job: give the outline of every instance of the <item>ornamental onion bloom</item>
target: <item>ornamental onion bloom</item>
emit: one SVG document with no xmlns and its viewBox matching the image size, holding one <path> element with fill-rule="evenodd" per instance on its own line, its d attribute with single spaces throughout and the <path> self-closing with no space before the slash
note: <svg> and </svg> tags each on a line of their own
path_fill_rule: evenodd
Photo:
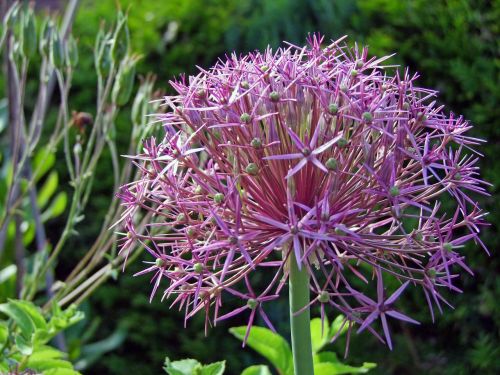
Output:
<svg viewBox="0 0 500 375">
<path fill-rule="evenodd" d="M 249 329 L 258 315 L 272 328 L 264 307 L 281 296 L 289 274 L 289 258 L 309 273 L 311 304 L 320 306 L 322 314 L 334 310 L 345 315 L 345 324 L 361 332 L 367 329 L 392 348 L 388 322 L 392 319 L 418 323 L 395 307 L 398 298 L 409 288 L 419 288 L 425 296 L 433 320 L 435 307 L 440 311 L 446 302 L 441 290 L 461 291 L 455 284 L 461 270 L 472 273 L 465 263 L 464 245 L 471 241 L 485 248 L 478 236 L 485 214 L 474 199 L 475 193 L 487 194 L 476 165 L 480 154 L 473 149 L 483 141 L 465 134 L 472 126 L 460 116 L 446 115 L 436 101 L 436 91 L 415 86 L 418 75 L 402 74 L 382 64 L 390 57 L 369 57 L 367 48 L 350 48 L 340 39 L 323 48 L 323 37 L 313 34 L 304 48 L 288 44 L 286 48 L 226 57 L 209 70 L 201 69 L 196 76 L 182 77 L 170 83 L 177 94 L 164 99 L 170 110 L 157 116 L 165 132 L 160 140 L 153 138 L 145 141 L 142 154 L 131 156 L 142 177 L 123 187 L 119 195 L 126 209 L 121 221 L 126 228 L 119 248 L 124 256 L 137 247 L 145 248 L 150 259 L 146 268 L 137 274 L 150 274 L 153 286 L 151 296 L 171 297 L 173 305 L 185 310 L 186 320 L 198 312 L 205 312 L 207 325 L 242 313 L 249 315 Z M 241 299 L 241 307 L 225 312 L 223 301 L 231 296 Z M 254 283 L 256 272 L 271 276 L 267 285 Z"/>
</svg>

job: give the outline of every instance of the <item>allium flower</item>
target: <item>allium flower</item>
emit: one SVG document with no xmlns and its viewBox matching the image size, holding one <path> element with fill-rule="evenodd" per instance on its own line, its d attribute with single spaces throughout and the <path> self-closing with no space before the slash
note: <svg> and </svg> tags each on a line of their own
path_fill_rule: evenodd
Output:
<svg viewBox="0 0 500 375">
<path fill-rule="evenodd" d="M 120 251 L 125 254 L 135 247 L 144 247 L 153 259 L 142 273 L 152 274 L 153 293 L 162 290 L 162 298 L 173 297 L 172 305 L 185 309 L 187 319 L 199 311 L 205 312 L 207 324 L 250 311 L 249 328 L 257 313 L 273 328 L 264 310 L 267 304 L 279 297 L 289 275 L 292 261 L 309 274 L 310 304 L 321 305 L 321 311 L 335 310 L 345 315 L 347 325 L 359 324 L 359 332 L 368 329 L 391 347 L 388 319 L 418 323 L 393 307 L 406 289 L 418 287 L 423 291 L 434 319 L 434 307 L 441 311 L 443 303 L 448 304 L 440 290 L 461 291 L 454 283 L 462 269 L 470 273 L 462 248 L 470 240 L 484 247 L 478 236 L 485 215 L 470 193 L 486 194 L 485 183 L 478 178 L 478 153 L 472 148 L 482 141 L 464 134 L 472 127 L 461 117 L 446 115 L 434 99 L 437 92 L 415 86 L 417 75 L 393 73 L 381 63 L 388 59 L 369 57 L 367 48 L 349 48 L 340 39 L 323 48 L 323 38 L 314 34 L 306 47 L 289 46 L 278 50 L 230 56 L 196 75 L 170 82 L 177 95 L 164 98 L 171 111 L 159 115 L 164 131 L 163 140 L 146 140 L 143 153 L 133 158 L 143 177 L 123 187 L 120 197 L 127 208 L 122 219 L 127 228 Z M 241 308 L 224 312 L 223 300 L 230 296 L 241 298 Z M 272 276 L 262 291 L 253 280 L 259 271 Z M 145 213 L 152 217 L 142 232 L 135 223 Z"/>
</svg>

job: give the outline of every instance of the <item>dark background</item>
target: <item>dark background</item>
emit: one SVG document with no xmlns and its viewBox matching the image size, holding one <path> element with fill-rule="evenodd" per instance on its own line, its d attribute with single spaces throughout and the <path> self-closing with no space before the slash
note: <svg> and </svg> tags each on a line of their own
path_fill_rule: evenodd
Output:
<svg viewBox="0 0 500 375">
<path fill-rule="evenodd" d="M 456 309 L 449 309 L 432 324 L 423 295 L 408 293 L 400 308 L 422 323 L 421 327 L 393 324 L 395 347 L 392 353 L 368 334 L 354 335 L 351 344 L 351 353 L 347 361 L 355 365 L 365 361 L 377 362 L 378 367 L 373 374 L 500 374 L 500 280 L 497 276 L 500 264 L 496 251 L 498 247 L 500 161 L 499 58 L 499 39 L 500 1 L 434 0 L 249 0 L 137 0 L 119 2 L 125 10 L 130 3 L 129 18 L 133 49 L 145 55 L 139 67 L 142 74 L 152 70 L 158 77 L 158 86 L 168 91 L 168 80 L 182 72 L 194 73 L 196 64 L 207 68 L 227 52 L 236 51 L 242 53 L 267 46 L 278 47 L 283 40 L 303 44 L 309 32 L 319 31 L 332 40 L 348 33 L 350 43 L 358 42 L 370 46 L 370 54 L 379 56 L 396 52 L 391 62 L 421 73 L 420 85 L 440 90 L 439 101 L 446 105 L 447 110 L 462 114 L 474 124 L 472 134 L 489 140 L 481 149 L 485 156 L 481 163 L 483 178 L 492 183 L 491 196 L 479 198 L 489 215 L 488 220 L 492 225 L 483 232 L 481 237 L 493 254 L 489 258 L 481 249 L 470 247 L 464 251 L 476 276 L 463 275 L 460 280 L 464 294 L 451 296 Z M 193 357 L 205 363 L 226 359 L 230 374 L 237 374 L 246 365 L 266 362 L 247 349 L 241 349 L 241 344 L 227 332 L 229 326 L 245 324 L 244 318 L 234 319 L 211 330 L 208 337 L 204 337 L 202 319 L 194 319 L 186 329 L 182 328 L 183 317 L 156 300 L 149 304 L 149 278 L 131 277 L 142 266 L 138 263 L 128 268 L 118 279 L 102 286 L 84 306 L 88 318 L 82 328 L 88 337 L 69 334 L 71 356 L 84 358 L 89 349 L 82 350 L 81 341 L 101 341 L 100 351 L 119 342 L 118 348 L 104 354 L 83 373 L 90 374 L 159 374 L 166 355 L 174 359 Z M 93 39 L 101 21 L 113 23 L 117 7 L 113 0 L 83 0 L 73 28 L 81 46 L 80 61 L 71 96 L 70 109 L 85 111 L 94 109 L 95 81 L 92 62 Z M 98 232 L 112 193 L 112 179 L 109 158 L 105 157 L 97 170 L 98 177 L 89 211 L 94 213 L 79 225 L 80 236 L 70 242 L 60 261 L 58 273 L 61 278 L 75 263 Z M 287 305 L 284 301 L 270 307 L 270 314 L 283 334 L 287 334 Z M 125 115 L 117 121 L 118 138 L 121 130 L 126 148 L 128 119 Z M 343 354 L 342 341 L 332 348 Z M 59 232 L 55 224 L 50 230 L 54 235 Z M 59 170 L 64 171 L 62 158 Z"/>
</svg>

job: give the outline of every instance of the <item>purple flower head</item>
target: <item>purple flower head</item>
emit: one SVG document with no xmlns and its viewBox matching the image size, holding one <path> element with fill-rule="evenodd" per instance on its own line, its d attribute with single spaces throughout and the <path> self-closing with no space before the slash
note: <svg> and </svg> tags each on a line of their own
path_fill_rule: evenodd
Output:
<svg viewBox="0 0 500 375">
<path fill-rule="evenodd" d="M 257 315 L 273 327 L 265 311 L 266 304 L 280 297 L 288 276 L 290 255 L 310 273 L 311 304 L 344 314 L 349 328 L 359 324 L 358 331 L 368 330 L 392 347 L 388 322 L 392 319 L 418 323 L 395 308 L 395 304 L 408 288 L 421 288 L 432 312 L 448 303 L 441 294 L 442 289 L 461 292 L 454 284 L 460 269 L 471 272 L 465 262 L 464 245 L 471 241 L 484 247 L 478 236 L 485 215 L 473 197 L 486 193 L 484 182 L 479 179 L 477 163 L 479 155 L 473 148 L 482 141 L 464 134 L 471 126 L 461 117 L 445 114 L 435 101 L 436 92 L 415 86 L 417 75 L 394 73 L 382 64 L 390 57 L 369 57 L 367 48 L 350 48 L 340 40 L 323 47 L 323 37 L 313 34 L 305 47 L 294 46 L 241 56 L 230 55 L 210 69 L 170 83 L 178 95 L 165 97 L 165 103 L 171 110 L 159 116 L 164 130 L 164 139 L 145 141 L 143 154 L 132 157 L 142 177 L 124 187 L 119 196 L 127 209 L 122 219 L 128 229 L 121 243 L 124 256 L 134 247 L 145 248 L 150 258 L 143 273 L 152 275 L 153 292 L 172 299 L 172 305 L 185 310 L 187 319 L 203 310 L 208 325 L 241 313 L 249 315 L 249 328 Z M 242 299 L 239 309 L 224 312 L 223 300 L 230 296 Z M 270 280 L 264 287 L 254 279 L 258 273 Z"/>
</svg>

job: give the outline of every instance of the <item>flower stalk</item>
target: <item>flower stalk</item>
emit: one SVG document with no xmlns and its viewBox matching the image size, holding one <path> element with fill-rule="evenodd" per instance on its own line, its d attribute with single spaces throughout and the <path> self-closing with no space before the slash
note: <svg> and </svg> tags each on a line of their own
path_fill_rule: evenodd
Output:
<svg viewBox="0 0 500 375">
<path fill-rule="evenodd" d="M 294 370 L 295 375 L 310 375 L 314 374 L 313 365 L 312 349 L 310 325 L 310 310 L 309 305 L 310 301 L 309 280 L 309 273 L 303 264 L 300 270 L 295 256 L 291 251 L 289 261 L 290 272 L 289 277 L 289 293 L 290 315 L 290 322 Z"/>
</svg>

